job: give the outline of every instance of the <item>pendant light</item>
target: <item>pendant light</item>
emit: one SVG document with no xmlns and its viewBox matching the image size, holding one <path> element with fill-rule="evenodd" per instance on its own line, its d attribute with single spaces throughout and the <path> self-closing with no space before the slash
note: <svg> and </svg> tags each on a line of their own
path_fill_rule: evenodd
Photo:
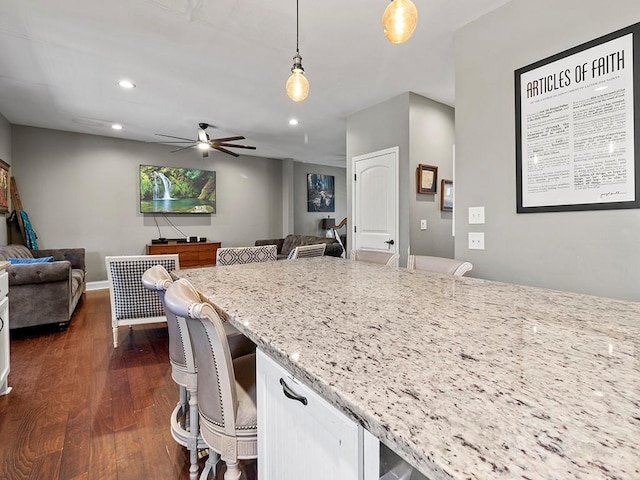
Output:
<svg viewBox="0 0 640 480">
<path fill-rule="evenodd" d="M 299 53 L 298 43 L 299 29 L 298 0 L 296 0 L 296 54 L 293 58 L 294 62 L 291 70 L 292 74 L 286 82 L 286 88 L 287 94 L 294 102 L 301 102 L 307 97 L 309 89 L 309 83 L 307 79 L 304 75 L 304 70 L 302 66 L 302 58 Z"/>
<path fill-rule="evenodd" d="M 417 9 L 411 0 L 391 0 L 391 2 L 384 11 L 382 18 L 382 24 L 384 28 L 384 34 L 389 41 L 395 44 L 404 43 L 410 38 L 415 29 L 418 15 Z"/>
</svg>

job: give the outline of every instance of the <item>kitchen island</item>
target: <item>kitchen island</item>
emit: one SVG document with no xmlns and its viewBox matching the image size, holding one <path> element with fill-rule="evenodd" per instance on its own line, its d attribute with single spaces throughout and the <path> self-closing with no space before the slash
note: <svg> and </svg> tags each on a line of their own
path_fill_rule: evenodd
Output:
<svg viewBox="0 0 640 480">
<path fill-rule="evenodd" d="M 329 257 L 302 260 L 182 270 L 175 273 L 188 280 L 215 305 L 221 316 L 254 341 L 258 347 L 331 403 L 432 480 L 513 478 L 534 479 L 640 479 L 640 303 L 629 302 L 462 277 L 393 268 Z"/>
</svg>

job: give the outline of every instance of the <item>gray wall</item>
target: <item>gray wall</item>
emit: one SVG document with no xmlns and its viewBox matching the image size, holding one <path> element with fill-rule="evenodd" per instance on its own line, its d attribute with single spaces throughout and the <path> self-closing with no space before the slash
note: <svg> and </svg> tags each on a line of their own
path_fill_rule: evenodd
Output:
<svg viewBox="0 0 640 480">
<path fill-rule="evenodd" d="M 138 165 L 143 164 L 194 167 L 217 171 L 217 213 L 213 215 L 172 215 L 167 218 L 186 235 L 203 236 L 210 240 L 221 241 L 224 246 L 238 246 L 253 245 L 256 239 L 281 237 L 282 231 L 283 181 L 281 161 L 247 156 L 233 157 L 215 152 L 204 160 L 192 149 L 171 155 L 169 146 L 13 125 L 13 170 L 24 207 L 37 234 L 40 248 L 81 247 L 87 248 L 87 272 L 89 281 L 106 280 L 104 257 L 108 255 L 144 254 L 146 244 L 159 236 L 153 215 L 139 213 Z M 162 216 L 157 215 L 163 237 L 176 238 L 184 236 L 171 227 Z"/>
<path fill-rule="evenodd" d="M 440 201 L 441 179 L 453 180 L 454 108 L 416 94 L 411 93 L 409 109 L 410 121 L 410 165 L 409 169 L 411 198 L 410 205 L 410 245 L 411 253 L 417 255 L 429 255 L 450 258 L 454 258 L 454 240 L 452 236 L 452 213 L 440 211 Z M 415 174 L 419 164 L 426 164 L 438 166 L 437 194 L 433 195 L 417 194 L 417 178 Z M 420 230 L 420 219 L 427 219 L 427 230 Z"/>
<path fill-rule="evenodd" d="M 347 117 L 347 178 L 351 179 L 353 174 L 351 161 L 353 157 L 396 146 L 399 146 L 399 221 L 400 235 L 399 242 L 400 264 L 405 266 L 409 247 L 412 254 L 434 255 L 454 258 L 454 242 L 451 235 L 452 221 L 450 213 L 439 212 L 439 199 L 440 184 L 438 180 L 438 195 L 416 194 L 416 167 L 421 163 L 439 166 L 438 177 L 452 179 L 452 155 L 454 140 L 454 112 L 452 108 L 416 94 L 408 92 Z M 347 198 L 348 212 L 351 212 L 352 181 L 347 183 Z M 420 231 L 420 219 L 427 219 L 427 231 Z"/>
<path fill-rule="evenodd" d="M 10 165 L 12 164 L 11 145 L 11 125 L 4 116 L 0 113 L 0 159 Z M 6 222 L 4 221 L 5 215 L 0 215 L 0 244 L 5 245 L 7 242 L 7 233 Z M 13 174 L 12 169 L 9 173 Z"/>
<path fill-rule="evenodd" d="M 294 193 L 295 217 L 294 221 L 295 229 L 295 234 L 324 236 L 326 232 L 320 229 L 320 220 L 329 216 L 335 219 L 337 225 L 344 217 L 347 217 L 346 204 L 346 169 L 308 163 L 294 162 Z M 333 175 L 335 184 L 335 212 L 307 212 L 307 173 L 317 174 Z M 344 228 L 339 231 L 344 234 Z"/>
<path fill-rule="evenodd" d="M 347 178 L 347 210 L 351 218 L 352 206 L 353 168 L 352 161 L 353 157 L 397 146 L 399 147 L 399 208 L 400 212 L 399 223 L 399 252 L 401 256 L 401 265 L 406 265 L 406 260 L 409 243 L 409 190 L 410 186 L 409 173 L 409 92 L 401 95 L 356 113 L 347 118 L 346 148 Z M 348 229 L 352 228 L 353 223 L 349 222 Z"/>
<path fill-rule="evenodd" d="M 640 21 L 640 13 L 637 0 L 613 0 L 605 4 L 597 0 L 542 0 L 538 1 L 515 0 L 463 28 L 455 35 L 456 69 L 456 255 L 474 263 L 473 275 L 478 277 L 640 301 L 640 247 L 640 210 L 625 210 L 516 214 L 514 70 L 636 22 Z M 486 225 L 468 226 L 467 221 L 468 206 L 486 206 Z M 485 231 L 485 248 L 483 252 L 466 250 L 468 231 Z"/>
</svg>

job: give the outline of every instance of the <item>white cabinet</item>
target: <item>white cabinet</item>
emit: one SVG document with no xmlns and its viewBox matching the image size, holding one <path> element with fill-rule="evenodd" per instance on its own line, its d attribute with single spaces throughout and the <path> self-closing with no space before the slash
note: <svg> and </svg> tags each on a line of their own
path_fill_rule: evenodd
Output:
<svg viewBox="0 0 640 480">
<path fill-rule="evenodd" d="M 8 377 L 10 369 L 9 340 L 9 328 L 8 291 L 8 275 L 5 269 L 0 272 L 0 395 L 8 394 L 12 390 L 8 386 Z"/>
<path fill-rule="evenodd" d="M 261 480 L 324 480 L 328 479 L 359 480 L 362 474 L 362 447 L 363 429 L 294 377 L 279 364 L 262 352 L 258 350 L 257 361 L 258 444 L 258 469 Z"/>
</svg>

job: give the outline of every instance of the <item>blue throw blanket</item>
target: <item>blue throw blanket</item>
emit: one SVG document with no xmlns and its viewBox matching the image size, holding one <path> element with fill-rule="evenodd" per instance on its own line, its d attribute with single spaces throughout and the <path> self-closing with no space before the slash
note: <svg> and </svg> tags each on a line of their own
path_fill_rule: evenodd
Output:
<svg viewBox="0 0 640 480">
<path fill-rule="evenodd" d="M 33 250 L 38 250 L 37 236 L 31 225 L 26 211 L 20 210 L 20 215 L 23 221 L 25 232 L 25 238 L 26 246 Z"/>
</svg>

